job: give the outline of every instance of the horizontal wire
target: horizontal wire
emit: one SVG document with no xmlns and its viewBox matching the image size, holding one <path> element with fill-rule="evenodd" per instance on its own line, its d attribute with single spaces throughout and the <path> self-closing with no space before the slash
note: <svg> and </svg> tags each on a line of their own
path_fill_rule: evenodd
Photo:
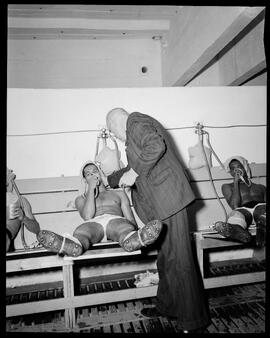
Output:
<svg viewBox="0 0 270 338">
<path fill-rule="evenodd" d="M 92 130 L 90 129 L 88 130 L 77 130 L 71 131 L 53 132 L 36 133 L 26 134 L 7 134 L 7 137 L 12 137 L 29 136 L 36 136 L 53 135 L 62 134 L 77 133 L 94 132 L 100 132 L 100 129 L 96 129 Z"/>
<path fill-rule="evenodd" d="M 247 125 L 248 124 L 242 125 L 236 125 L 220 126 L 213 126 L 203 125 L 204 124 L 200 125 L 204 128 L 226 128 L 243 127 L 266 127 L 266 125 L 265 124 Z M 183 129 L 196 128 L 196 126 L 193 126 L 189 127 L 181 127 L 167 128 L 167 130 L 174 130 Z"/>
<path fill-rule="evenodd" d="M 266 127 L 266 124 L 251 125 L 247 125 L 243 124 L 245 125 L 236 125 L 220 126 L 209 126 L 205 125 L 204 127 L 211 128 L 227 128 L 242 127 Z"/>
<path fill-rule="evenodd" d="M 100 132 L 100 129 L 89 129 L 87 130 L 75 130 L 71 131 L 53 132 L 40 133 L 22 134 L 7 134 L 7 137 L 14 137 L 33 136 L 42 136 L 51 135 L 64 134 L 77 133 L 96 132 Z M 266 125 L 265 124 L 261 124 L 253 125 L 244 124 L 242 125 L 236 125 L 220 126 L 216 126 L 202 125 L 202 127 L 209 128 L 226 128 L 245 127 L 266 127 Z M 167 130 L 175 130 L 188 129 L 192 129 L 196 128 L 196 124 L 195 126 L 176 127 L 168 128 L 164 128 Z"/>
</svg>

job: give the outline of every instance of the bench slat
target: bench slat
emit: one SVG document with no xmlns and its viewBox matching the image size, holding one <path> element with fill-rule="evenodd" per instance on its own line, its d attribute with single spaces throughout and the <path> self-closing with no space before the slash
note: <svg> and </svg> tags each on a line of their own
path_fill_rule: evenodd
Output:
<svg viewBox="0 0 270 338">
<path fill-rule="evenodd" d="M 100 258 L 117 257 L 130 256 L 135 255 L 139 255 L 141 254 L 141 250 L 137 250 L 132 252 L 128 252 L 123 249 L 124 248 L 119 247 L 117 248 L 111 248 L 94 250 L 90 250 L 86 251 L 83 255 L 77 257 L 73 257 L 65 256 L 64 259 L 66 261 L 73 261 L 89 259 Z"/>
<path fill-rule="evenodd" d="M 70 262 L 66 261 L 63 260 L 63 258 L 57 255 L 50 255 L 52 256 L 35 257 L 20 259 L 12 260 L 8 260 L 6 264 L 6 273 L 21 271 L 35 270 L 47 268 L 57 267 L 61 267 L 66 264 L 70 264 Z"/>
<path fill-rule="evenodd" d="M 209 179 L 208 171 L 207 171 L 206 167 L 201 167 L 203 168 L 195 169 L 188 169 L 186 170 L 187 174 L 191 181 L 208 181 Z M 251 162 L 250 167 L 252 173 L 252 177 L 262 176 L 266 176 L 266 163 L 252 163 Z M 223 179 L 232 179 L 231 175 L 223 170 L 220 166 L 216 166 L 211 168 L 211 173 L 212 177 L 214 180 Z"/>
<path fill-rule="evenodd" d="M 32 207 L 33 214 L 44 213 L 57 212 L 75 210 L 73 206 L 68 204 L 76 199 L 75 198 L 78 196 L 78 191 L 73 191 L 71 192 L 56 192 L 36 194 L 24 195 L 30 203 Z"/>
<path fill-rule="evenodd" d="M 71 202 L 74 202 L 79 193 L 78 190 L 74 190 L 74 191 L 38 193 L 24 195 L 30 203 L 34 214 L 43 213 L 57 212 L 62 211 L 68 211 L 75 210 Z M 207 199 L 216 198 L 216 196 L 210 181 L 202 181 L 198 182 L 191 182 L 191 185 L 197 199 Z M 233 181 L 232 180 L 218 180 L 214 181 L 214 185 L 219 197 L 223 198 L 221 187 L 224 183 L 230 183 Z M 254 183 L 262 184 L 266 185 L 266 177 L 253 178 Z"/>
<path fill-rule="evenodd" d="M 209 230 L 209 226 L 214 223 L 218 221 L 225 221 L 225 216 L 223 210 L 219 203 L 216 199 L 211 200 L 196 200 L 191 204 L 187 207 L 188 219 L 189 219 L 190 231 L 199 231 L 204 229 Z M 231 210 L 224 199 L 221 199 L 227 213 Z"/>
<path fill-rule="evenodd" d="M 52 192 L 56 191 L 77 190 L 80 188 L 80 180 L 81 180 L 79 176 L 70 176 L 64 177 L 59 177 L 38 178 L 28 179 L 16 179 L 16 183 L 21 194 L 33 193 L 40 192 Z"/>
<path fill-rule="evenodd" d="M 22 194 L 26 193 L 43 192 L 63 191 L 70 190 L 78 190 L 81 184 L 81 178 L 78 176 L 62 176 L 60 177 L 37 178 L 29 179 L 16 179 L 16 183 L 19 189 Z M 199 169 L 191 169 L 187 168 L 186 172 L 191 181 L 209 181 L 208 170 L 204 167 Z M 252 173 L 253 177 L 266 177 L 266 163 L 251 163 L 250 166 Z M 230 175 L 223 170 L 220 166 L 216 166 L 211 168 L 211 173 L 214 180 L 220 180 L 232 179 Z"/>
<path fill-rule="evenodd" d="M 194 192 L 197 199 L 216 199 L 216 195 L 213 188 L 212 183 L 209 181 L 200 181 L 198 182 L 191 182 L 191 186 L 193 191 Z M 215 188 L 217 193 L 220 198 L 224 198 L 222 192 L 221 188 L 223 184 L 227 184 L 232 183 L 232 179 L 229 179 L 225 180 L 217 180 L 213 181 L 214 185 Z M 252 179 L 253 182 L 258 184 L 262 184 L 266 185 L 266 178 L 264 177 L 259 177 Z"/>
</svg>

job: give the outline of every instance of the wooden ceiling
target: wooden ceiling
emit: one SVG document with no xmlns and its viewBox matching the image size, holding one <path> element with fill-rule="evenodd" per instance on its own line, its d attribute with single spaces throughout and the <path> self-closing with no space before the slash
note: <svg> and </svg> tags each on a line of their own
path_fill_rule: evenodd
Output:
<svg viewBox="0 0 270 338">
<path fill-rule="evenodd" d="M 180 11 L 183 6 L 167 6 L 149 5 L 147 6 L 133 5 L 30 5 L 24 4 L 16 5 L 8 5 L 8 39 L 118 39 L 143 38 L 160 39 L 165 38 L 170 28 L 170 24 Z"/>
</svg>

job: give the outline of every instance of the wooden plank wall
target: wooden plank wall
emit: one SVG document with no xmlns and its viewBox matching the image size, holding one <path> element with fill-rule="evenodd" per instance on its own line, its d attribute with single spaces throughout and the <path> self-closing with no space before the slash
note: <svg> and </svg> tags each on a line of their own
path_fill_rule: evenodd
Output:
<svg viewBox="0 0 270 338">
<path fill-rule="evenodd" d="M 71 176 L 69 177 L 60 177 L 33 179 L 16 180 L 17 185 L 21 194 L 27 198 L 31 204 L 33 212 L 39 222 L 42 229 L 46 229 L 61 233 L 67 232 L 72 234 L 76 227 L 84 222 L 77 211 L 71 204 L 78 194 L 80 184 L 80 180 L 79 176 Z M 222 209 L 217 200 L 207 172 L 206 168 L 193 170 L 187 168 L 187 173 L 190 178 L 190 182 L 193 190 L 196 196 L 196 200 L 188 208 L 188 212 L 191 231 L 208 229 L 210 224 L 215 221 L 224 219 L 224 215 Z M 232 177 L 219 167 L 211 167 L 211 173 L 215 187 L 220 198 L 227 211 L 231 210 L 222 196 L 221 188 L 222 184 L 232 182 Z M 266 185 L 266 164 L 251 164 L 251 168 L 253 176 L 253 182 Z M 33 243 L 36 239 L 34 235 L 25 230 L 25 237 L 27 244 Z M 15 240 L 15 249 L 22 248 L 21 238 L 20 233 Z"/>
</svg>

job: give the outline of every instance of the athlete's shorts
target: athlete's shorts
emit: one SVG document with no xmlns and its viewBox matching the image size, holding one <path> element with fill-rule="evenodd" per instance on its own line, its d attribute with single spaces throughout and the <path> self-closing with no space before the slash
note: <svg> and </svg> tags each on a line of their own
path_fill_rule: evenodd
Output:
<svg viewBox="0 0 270 338">
<path fill-rule="evenodd" d="M 88 220 L 87 219 L 87 223 L 89 222 L 93 222 L 101 224 L 103 228 L 104 232 L 104 236 L 101 242 L 107 242 L 107 236 L 106 229 L 107 231 L 107 226 L 109 222 L 110 221 L 114 219 L 120 219 L 127 220 L 123 217 L 109 214 L 105 214 L 103 215 L 97 216 Z"/>
<path fill-rule="evenodd" d="M 19 231 L 20 230 L 21 222 L 18 218 L 14 219 L 8 219 L 6 222 L 6 228 L 8 231 L 9 237 L 12 237 L 9 239 L 13 240 L 15 238 Z"/>
<path fill-rule="evenodd" d="M 262 205 L 266 205 L 265 201 L 264 203 L 260 203 L 256 204 L 253 208 L 243 207 L 236 208 L 235 210 L 239 209 L 243 209 L 247 210 L 253 214 L 254 210 L 259 206 Z"/>
<path fill-rule="evenodd" d="M 258 203 L 252 208 L 244 207 L 240 207 L 235 209 L 231 212 L 227 222 L 233 224 L 237 224 L 241 226 L 245 229 L 247 228 L 247 223 L 244 215 L 239 211 L 237 210 L 246 210 L 250 213 L 250 217 L 252 217 L 252 221 L 250 223 L 251 225 L 254 221 L 254 216 L 253 218 L 254 211 L 258 206 L 262 205 L 266 205 L 266 203 Z"/>
</svg>

